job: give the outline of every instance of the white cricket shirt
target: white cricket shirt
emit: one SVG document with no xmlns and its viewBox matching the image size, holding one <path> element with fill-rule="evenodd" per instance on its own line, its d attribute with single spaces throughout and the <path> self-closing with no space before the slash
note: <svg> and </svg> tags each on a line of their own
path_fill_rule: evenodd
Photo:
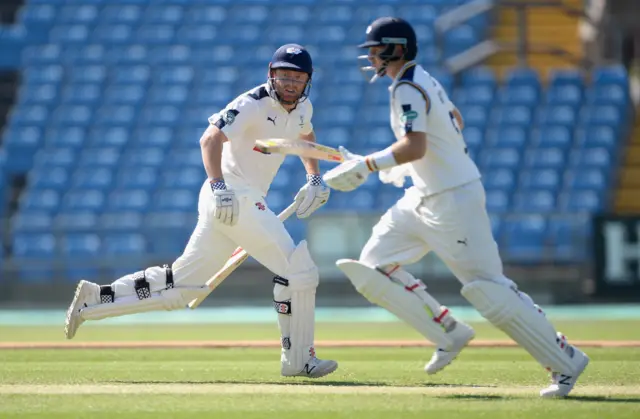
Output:
<svg viewBox="0 0 640 419">
<path fill-rule="evenodd" d="M 229 140 L 223 144 L 222 161 L 222 173 L 229 188 L 235 190 L 255 189 L 265 196 L 285 157 L 281 154 L 264 154 L 254 149 L 255 141 L 259 139 L 277 138 L 296 139 L 313 131 L 311 120 L 313 110 L 311 102 L 308 98 L 289 113 L 274 99 L 269 94 L 269 85 L 265 83 L 240 95 L 219 112 L 209 117 L 209 123 L 215 125 L 224 132 Z"/>
<path fill-rule="evenodd" d="M 398 141 L 409 132 L 425 132 L 427 139 L 426 153 L 421 159 L 408 163 L 413 184 L 426 196 L 459 186 L 480 178 L 480 174 L 478 168 L 468 155 L 463 136 L 453 113 L 455 106 L 450 100 L 440 83 L 421 67 L 414 62 L 408 62 L 401 70 L 390 87 L 391 127 Z"/>
</svg>

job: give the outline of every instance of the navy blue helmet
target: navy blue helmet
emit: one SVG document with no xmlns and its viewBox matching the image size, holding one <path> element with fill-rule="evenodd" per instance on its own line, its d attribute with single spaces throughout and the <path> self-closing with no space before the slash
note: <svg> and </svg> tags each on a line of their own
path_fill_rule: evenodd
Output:
<svg viewBox="0 0 640 419">
<path fill-rule="evenodd" d="M 391 61 L 396 61 L 402 59 L 409 61 L 415 59 L 418 50 L 416 34 L 411 25 L 406 21 L 400 18 L 392 17 L 383 17 L 377 19 L 368 26 L 366 32 L 366 41 L 358 46 L 360 48 L 368 48 L 378 46 L 382 46 L 386 47 L 377 55 L 382 61 L 380 68 L 376 69 L 369 65 L 360 66 L 362 71 L 375 71 L 376 74 L 369 80 L 372 82 L 386 74 L 386 68 Z M 368 55 L 362 55 L 358 57 L 361 60 L 368 59 Z M 397 45 L 401 46 L 401 52 L 399 55 L 396 51 Z"/>
<path fill-rule="evenodd" d="M 268 81 L 270 88 L 270 94 L 277 100 L 284 104 L 290 105 L 302 102 L 308 97 L 311 86 L 311 79 L 313 72 L 312 58 L 308 51 L 300 45 L 296 44 L 286 44 L 277 49 L 272 58 L 269 68 L 269 77 Z M 288 69 L 308 74 L 309 78 L 299 98 L 294 101 L 287 101 L 280 97 L 277 92 L 274 83 L 275 79 L 271 71 L 276 69 Z"/>
</svg>

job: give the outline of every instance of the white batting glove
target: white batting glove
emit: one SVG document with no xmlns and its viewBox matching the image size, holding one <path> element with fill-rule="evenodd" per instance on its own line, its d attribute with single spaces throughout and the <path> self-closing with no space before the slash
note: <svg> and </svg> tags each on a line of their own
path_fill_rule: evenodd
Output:
<svg viewBox="0 0 640 419">
<path fill-rule="evenodd" d="M 226 185 L 222 179 L 215 179 L 210 181 L 213 192 L 214 202 L 214 217 L 221 223 L 229 226 L 233 226 L 237 223 L 239 216 L 239 204 L 235 195 L 234 191 L 226 189 Z"/>
<path fill-rule="evenodd" d="M 307 182 L 299 191 L 294 199 L 295 201 L 302 200 L 296 211 L 298 218 L 306 218 L 327 202 L 330 195 L 330 189 L 323 181 L 321 175 L 307 174 Z"/>
<path fill-rule="evenodd" d="M 357 188 L 361 185 L 366 182 L 368 176 L 371 172 L 365 162 L 364 157 L 350 152 L 345 148 L 340 145 L 339 149 L 345 161 L 339 165 L 324 174 L 323 179 L 330 188 L 345 192 L 351 191 Z"/>
</svg>

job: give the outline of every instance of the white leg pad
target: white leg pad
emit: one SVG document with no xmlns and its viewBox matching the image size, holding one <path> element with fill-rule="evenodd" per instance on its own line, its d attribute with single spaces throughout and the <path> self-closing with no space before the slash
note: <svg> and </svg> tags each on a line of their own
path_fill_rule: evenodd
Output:
<svg viewBox="0 0 640 419">
<path fill-rule="evenodd" d="M 480 313 L 486 319 L 508 335 L 528 352 L 544 367 L 553 371 L 569 375 L 573 375 L 576 366 L 571 354 L 564 349 L 558 341 L 556 331 L 552 324 L 547 320 L 543 313 L 533 306 L 530 298 L 522 298 L 517 290 L 503 285 L 483 280 L 476 280 L 462 287 L 461 293 Z"/>
<path fill-rule="evenodd" d="M 282 370 L 283 375 L 291 375 L 301 372 L 307 364 L 310 358 L 315 357 L 314 340 L 315 314 L 315 299 L 319 278 L 318 270 L 308 251 L 306 241 L 301 241 L 289 258 L 289 263 L 285 279 L 276 275 L 274 279 L 274 306 L 278 314 L 278 322 L 281 334 L 282 352 L 281 356 Z"/>
<path fill-rule="evenodd" d="M 185 287 L 179 287 L 153 292 L 149 298 L 140 299 L 136 296 L 120 297 L 113 302 L 101 303 L 84 308 L 80 310 L 80 314 L 83 320 L 97 320 L 131 314 L 163 310 L 170 310 L 185 309 L 187 302 L 191 300 L 202 293 L 202 289 L 198 287 L 189 288 Z"/>
<path fill-rule="evenodd" d="M 339 269 L 343 271 L 359 292 L 372 303 L 383 307 L 408 324 L 433 343 L 439 348 L 450 350 L 454 343 L 441 324 L 436 321 L 428 305 L 415 293 L 394 282 L 388 277 L 374 268 L 357 261 L 349 259 L 342 259 L 335 262 Z"/>
</svg>

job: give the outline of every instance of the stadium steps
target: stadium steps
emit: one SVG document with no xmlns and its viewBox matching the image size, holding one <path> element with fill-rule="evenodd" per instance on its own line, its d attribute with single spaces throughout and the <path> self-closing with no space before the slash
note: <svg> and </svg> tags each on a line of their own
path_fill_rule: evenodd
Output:
<svg viewBox="0 0 640 419">
<path fill-rule="evenodd" d="M 617 213 L 624 214 L 640 214 L 640 111 L 636 111 L 634 126 L 632 132 L 630 141 L 626 149 L 624 161 L 620 176 L 619 184 L 616 192 L 615 207 Z"/>
<path fill-rule="evenodd" d="M 0 133 L 2 132 L 7 121 L 6 120 L 9 114 L 9 111 L 17 99 L 17 91 L 20 83 L 19 76 L 19 72 L 15 71 L 0 71 Z"/>
<path fill-rule="evenodd" d="M 0 24 L 12 24 L 16 22 L 16 17 L 19 10 L 24 4 L 24 0 L 2 0 L 0 3 Z"/>
<path fill-rule="evenodd" d="M 526 15 L 528 24 L 528 40 L 530 44 L 542 44 L 546 46 L 563 49 L 579 57 L 583 55 L 582 45 L 578 35 L 578 17 L 565 14 L 555 7 L 532 7 L 527 9 Z M 497 41 L 517 43 L 518 37 L 518 17 L 515 9 L 510 7 L 504 7 L 499 10 L 498 22 L 493 29 L 492 36 Z M 546 79 L 550 68 L 568 68 L 575 67 L 571 62 L 557 56 L 546 54 L 529 53 L 527 58 L 528 66 L 537 70 L 544 81 Z M 493 67 L 497 74 L 501 76 L 512 67 L 518 65 L 518 60 L 515 52 L 501 52 L 490 58 L 488 64 Z M 576 8 L 582 7 L 582 0 L 566 0 L 564 4 Z"/>
</svg>

